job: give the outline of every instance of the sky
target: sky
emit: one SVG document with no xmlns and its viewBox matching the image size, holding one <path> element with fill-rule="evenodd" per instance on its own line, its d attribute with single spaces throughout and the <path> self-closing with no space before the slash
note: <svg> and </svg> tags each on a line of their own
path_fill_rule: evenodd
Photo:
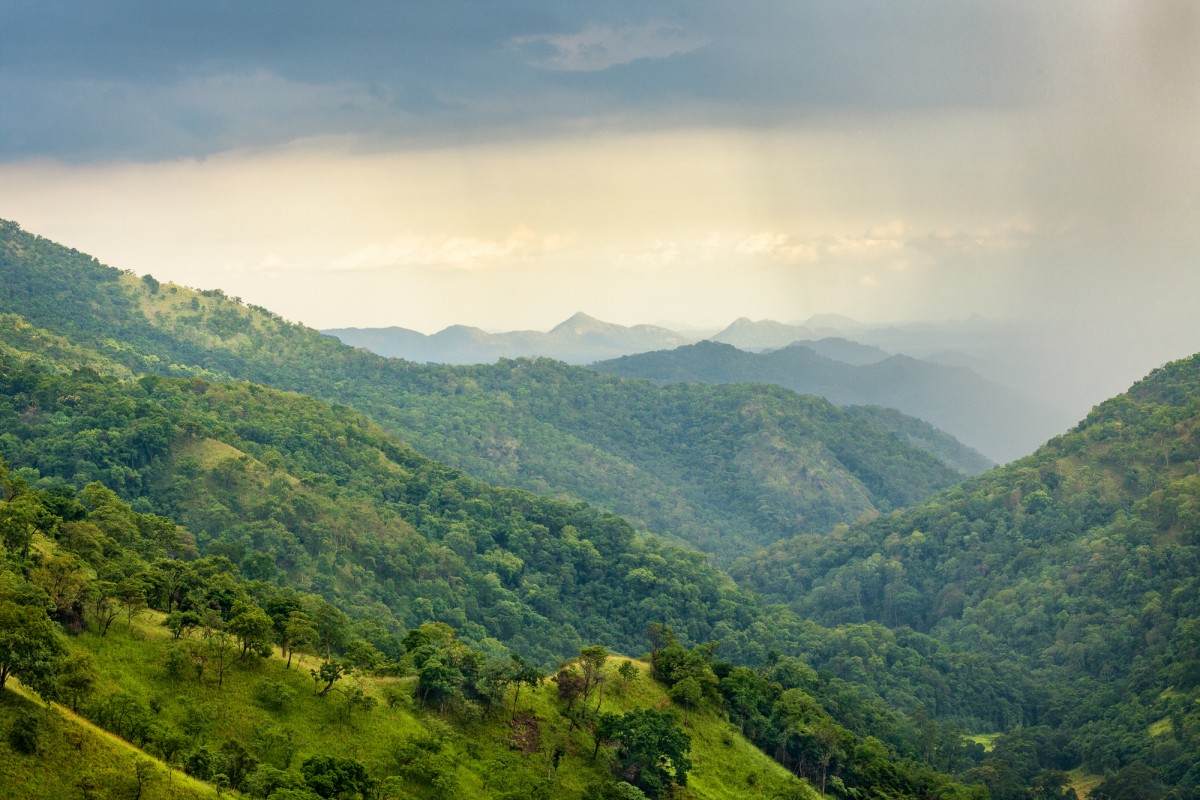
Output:
<svg viewBox="0 0 1200 800">
<path fill-rule="evenodd" d="M 973 314 L 1053 331 L 1086 357 L 1127 365 L 1119 380 L 1200 348 L 1195 302 L 1200 251 L 1200 7 L 1190 0 L 1019 2 L 623 2 L 204 2 L 0 0 L 0 216 L 122 268 L 201 288 L 219 288 L 316 328 L 397 325 L 430 333 L 455 322 L 496 330 L 547 329 L 579 310 L 618 323 L 668 322 L 680 327 L 719 327 L 741 316 L 793 322 L 827 312 L 873 322 L 961 319 Z"/>
</svg>

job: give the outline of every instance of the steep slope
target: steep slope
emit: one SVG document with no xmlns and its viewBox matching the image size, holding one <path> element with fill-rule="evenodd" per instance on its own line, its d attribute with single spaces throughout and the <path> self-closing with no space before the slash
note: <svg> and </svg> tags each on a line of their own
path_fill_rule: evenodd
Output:
<svg viewBox="0 0 1200 800">
<path fill-rule="evenodd" d="M 1076 429 L 1052 440 L 1033 455 L 947 491 L 922 506 L 819 537 L 805 537 L 777 545 L 734 567 L 737 578 L 825 624 L 870 620 L 910 627 L 1027 671 L 1039 682 L 1036 719 L 1066 741 L 1071 757 L 1096 772 L 1147 765 L 1168 785 L 1200 789 L 1194 755 L 1200 751 L 1200 436 L 1200 355 L 1164 366 L 1123 394 L 1098 406 Z"/>
<path fill-rule="evenodd" d="M 649 379 L 660 383 L 690 381 L 721 383 L 757 381 L 775 384 L 803 393 L 824 397 L 839 405 L 878 405 L 896 409 L 930 423 L 999 462 L 1024 455 L 1068 424 L 1055 411 L 983 379 L 967 369 L 947 367 L 899 355 L 868 364 L 852 365 L 821 356 L 802 343 L 766 353 L 750 353 L 717 342 L 703 342 L 673 350 L 629 356 L 592 365 L 596 369 L 627 377 Z"/>
<path fill-rule="evenodd" d="M 132 373 L 248 380 L 356 407 L 424 453 L 493 483 L 589 501 L 630 518 L 640 527 L 729 558 L 776 539 L 913 502 L 956 479 L 954 472 L 914 447 L 822 403 L 769 388 L 675 387 L 665 390 L 551 362 L 504 362 L 488 367 L 426 367 L 371 355 L 213 291 L 197 292 L 105 268 L 89 257 L 23 232 L 11 222 L 0 224 L 0 260 L 7 279 L 0 288 L 0 311 L 21 314 L 33 324 L 85 346 Z"/>
<path fill-rule="evenodd" d="M 940 460 L 966 476 L 976 475 L 995 466 L 993 462 L 974 449 L 966 446 L 949 434 L 921 420 L 893 409 L 880 406 L 851 406 L 843 408 L 847 413 L 866 422 L 879 429 L 888 431 L 916 446 L 933 454 Z"/>
<path fill-rule="evenodd" d="M 712 703 L 678 710 L 642 664 L 600 652 L 592 661 L 590 697 L 564 703 L 556 684 L 518 661 L 469 648 L 444 624 L 426 624 L 409 631 L 396 654 L 385 657 L 356 638 L 361 633 L 322 599 L 287 586 L 238 579 L 224 558 L 183 561 L 165 557 L 171 537 L 155 542 L 120 537 L 120 529 L 146 520 L 95 483 L 78 494 L 60 482 L 51 492 L 8 477 L 0 465 L 0 519 L 11 520 L 15 508 L 40 510 L 27 557 L 10 550 L 0 551 L 0 614 L 4 618 L 0 695 L 0 793 L 29 800 L 75 797 L 213 798 L 231 789 L 252 797 L 297 800 L 324 798 L 535 798 L 630 797 L 633 784 L 657 797 L 667 789 L 641 758 L 645 775 L 623 769 L 635 729 L 625 719 L 645 721 L 673 735 L 675 760 L 669 778 L 697 800 L 741 797 L 747 788 L 797 800 L 816 796 L 810 788 L 748 743 Z M 883 758 L 873 768 L 896 769 Z"/>
<path fill-rule="evenodd" d="M 540 663 L 551 663 L 591 640 L 633 650 L 650 620 L 663 619 L 699 642 L 711 635 L 716 601 L 739 592 L 694 554 L 675 551 L 636 539 L 626 522 L 590 508 L 487 487 L 420 456 L 350 410 L 252 385 L 150 378 L 129 384 L 83 372 L 72 375 L 47 373 L 28 364 L 0 361 L 0 450 L 12 465 L 80 484 L 99 480 L 184 524 L 204 553 L 224 555 L 248 575 L 322 592 L 359 617 L 375 616 L 392 632 L 433 618 L 452 623 L 474 642 L 493 636 Z M 694 594 L 694 604 L 636 571 L 645 567 L 686 583 Z"/>
<path fill-rule="evenodd" d="M 944 734 L 930 722 L 916 724 L 905 716 L 936 697 L 941 715 L 967 721 L 1000 714 L 1023 720 L 1026 706 L 1022 676 L 910 632 L 893 633 L 878 625 L 852 625 L 836 631 L 821 628 L 739 590 L 700 557 L 639 538 L 624 522 L 576 504 L 548 501 L 508 490 L 492 490 L 417 455 L 351 411 L 253 385 L 145 377 L 133 383 L 100 375 L 120 373 L 115 357 L 140 366 L 156 362 L 111 337 L 98 339 L 107 356 L 61 341 L 97 366 L 85 371 L 53 361 L 52 335 L 14 323 L 13 337 L 32 344 L 1 363 L 0 449 L 26 479 L 54 498 L 93 479 L 111 484 L 140 511 L 170 512 L 190 528 L 178 545 L 194 556 L 197 546 L 233 571 L 264 585 L 288 583 L 335 602 L 351 615 L 344 627 L 365 644 L 355 651 L 395 655 L 398 635 L 409 626 L 430 617 L 457 626 L 465 640 L 498 653 L 506 646 L 540 662 L 553 662 L 588 640 L 637 652 L 647 622 L 667 623 L 685 642 L 718 641 L 722 657 L 741 664 L 776 663 L 775 670 L 789 671 L 776 654 L 803 654 L 819 677 L 803 684 L 866 749 L 839 761 L 832 774 L 849 776 L 887 751 L 922 760 L 925 737 Z M 148 297 L 207 313 L 215 294 L 195 295 L 130 279 Z M 805 747 L 784 718 L 756 731 L 783 754 Z M 141 523 L 111 529 L 134 543 L 163 530 L 157 521 L 138 517 Z M 961 743 L 953 727 L 944 729 L 947 753 L 957 754 Z M 82 536 L 76 546 L 103 551 L 105 540 Z M 775 719 L 770 690 L 757 701 Z M 232 337 L 236 345 L 249 339 L 244 328 Z M 958 754 L 938 766 L 956 770 Z M 271 318 L 254 317 L 255 324 L 276 324 Z M 789 394 L 772 388 L 764 396 Z M 537 367 L 522 361 L 509 368 Z"/>
</svg>

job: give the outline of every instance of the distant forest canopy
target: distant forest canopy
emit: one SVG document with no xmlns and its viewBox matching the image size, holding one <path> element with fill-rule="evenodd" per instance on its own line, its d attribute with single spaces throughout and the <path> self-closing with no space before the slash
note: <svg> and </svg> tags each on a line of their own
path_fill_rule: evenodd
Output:
<svg viewBox="0 0 1200 800">
<path fill-rule="evenodd" d="M 214 291 L 199 292 L 135 277 L 103 266 L 90 257 L 26 233 L 11 223 L 0 226 L 6 282 L 0 295 L 0 308 L 77 344 L 90 346 L 129 373 L 247 380 L 354 406 L 420 451 L 490 483 L 589 502 L 627 517 L 636 527 L 705 550 L 724 562 L 801 531 L 819 532 L 867 513 L 907 506 L 956 481 L 961 475 L 925 451 L 946 450 L 938 435 L 910 435 L 920 422 L 845 413 L 827 402 L 766 386 L 676 386 L 666 390 L 546 360 L 521 360 L 474 367 L 425 366 L 373 356 Z"/>
<path fill-rule="evenodd" d="M 722 343 L 708 341 L 669 350 L 632 355 L 593 364 L 593 368 L 625 377 L 648 379 L 659 383 L 698 382 L 715 384 L 757 382 L 776 384 L 800 393 L 820 396 L 840 405 L 876 405 L 895 409 L 930 423 L 996 461 L 1005 462 L 1027 454 L 1071 422 L 1062 412 L 987 380 L 965 367 L 952 367 L 894 354 L 880 360 L 849 363 L 821 354 L 803 342 L 764 353 L 750 353 Z"/>
</svg>

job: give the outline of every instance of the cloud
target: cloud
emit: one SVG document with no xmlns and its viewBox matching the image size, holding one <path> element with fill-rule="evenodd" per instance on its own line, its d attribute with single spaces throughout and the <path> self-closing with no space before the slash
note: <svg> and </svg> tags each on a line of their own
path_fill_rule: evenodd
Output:
<svg viewBox="0 0 1200 800">
<path fill-rule="evenodd" d="M 0 79 L 0 98 L 12 98 L 14 106 L 34 110 L 26 116 L 16 114 L 0 120 L 0 156 L 27 156 L 44 152 L 122 159 L 165 159 L 182 152 L 201 157 L 239 148 L 268 146 L 300 138 L 367 130 L 389 124 L 399 127 L 408 116 L 396 107 L 395 98 L 353 81 L 329 82 L 296 81 L 260 68 L 180 77 L 166 83 L 138 84 L 122 79 L 35 80 L 21 86 Z"/>
<path fill-rule="evenodd" d="M 387 245 L 372 243 L 332 261 L 328 268 L 333 271 L 358 270 L 375 270 L 410 267 L 436 267 L 463 270 L 476 270 L 499 264 L 528 258 L 554 250 L 563 244 L 566 237 L 540 234 L 526 226 L 519 226 L 503 239 L 487 239 L 461 235 L 403 233 Z"/>
<path fill-rule="evenodd" d="M 789 264 L 815 264 L 821 259 L 821 251 L 814 243 L 801 241 L 788 234 L 763 231 L 744 238 L 735 245 L 735 250 L 742 255 L 763 256 Z"/>
<path fill-rule="evenodd" d="M 711 43 L 711 38 L 677 25 L 663 22 L 649 22 L 639 25 L 614 26 L 607 24 L 590 24 L 577 33 L 567 34 L 531 35 L 515 37 L 509 43 L 510 47 L 522 55 L 533 66 L 549 70 L 583 72 L 595 72 L 645 59 L 664 59 L 694 51 Z"/>
</svg>

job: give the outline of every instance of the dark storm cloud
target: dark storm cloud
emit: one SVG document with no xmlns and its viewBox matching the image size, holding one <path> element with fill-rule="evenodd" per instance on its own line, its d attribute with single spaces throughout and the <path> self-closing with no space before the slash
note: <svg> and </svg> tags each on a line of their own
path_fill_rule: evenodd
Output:
<svg viewBox="0 0 1200 800">
<path fill-rule="evenodd" d="M 1028 54 L 1032 25 L 1018 6 L 950 3 L 729 3 L 328 2 L 51 2 L 0 4 L 0 159 L 50 156 L 74 161 L 200 156 L 239 146 L 270 146 L 303 137 L 346 134 L 371 140 L 473 138 L 548 132 L 598 119 L 622 126 L 759 124 L 834 111 L 859 113 L 1021 101 L 1036 82 L 1037 60 Z"/>
</svg>

